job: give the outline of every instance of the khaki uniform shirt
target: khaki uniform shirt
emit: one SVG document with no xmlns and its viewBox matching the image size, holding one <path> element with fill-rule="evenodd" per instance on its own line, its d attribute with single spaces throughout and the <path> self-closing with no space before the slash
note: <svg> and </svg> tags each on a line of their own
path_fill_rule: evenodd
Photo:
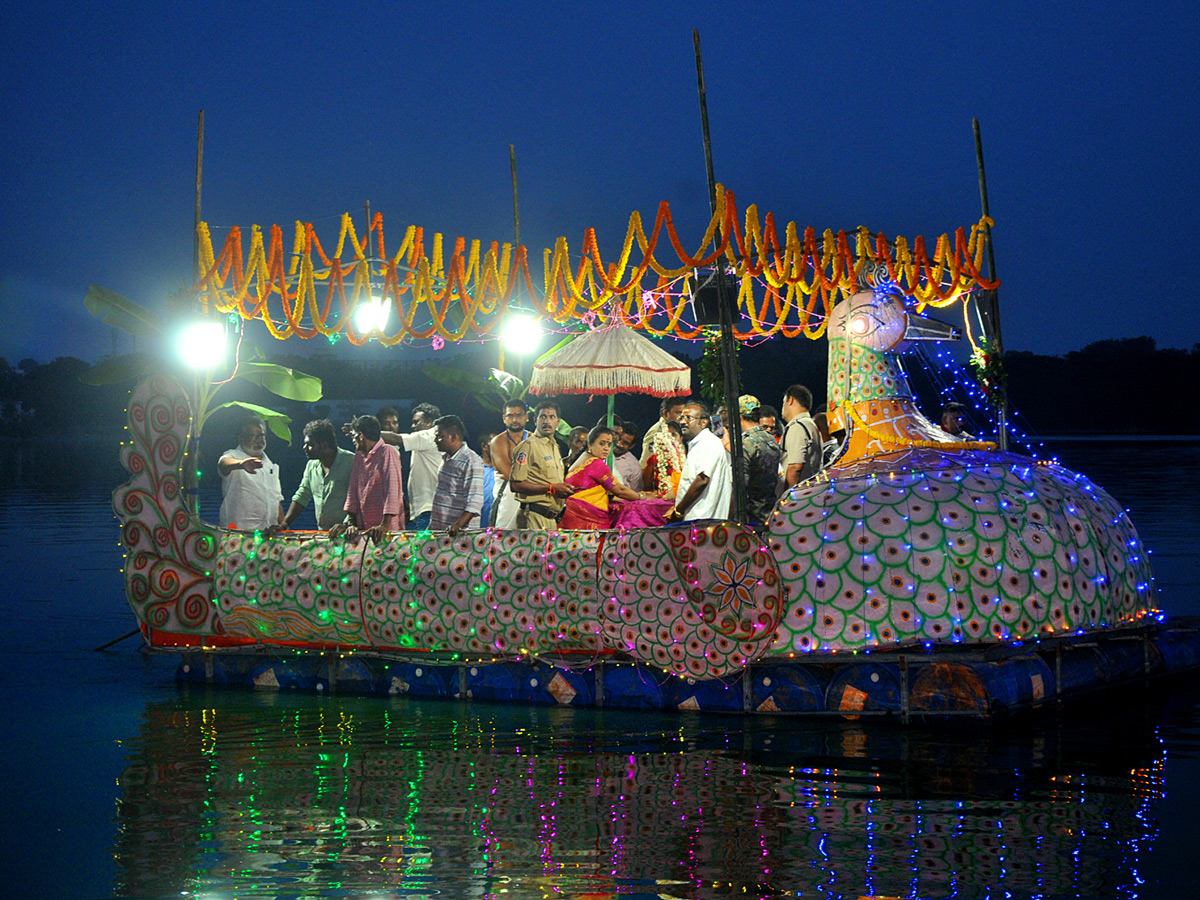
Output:
<svg viewBox="0 0 1200 900">
<path fill-rule="evenodd" d="M 510 484 L 525 481 L 540 485 L 549 485 L 563 482 L 565 478 L 564 463 L 558 443 L 553 437 L 544 437 L 534 434 L 516 447 L 510 478 Z M 558 511 L 565 507 L 565 497 L 539 494 L 526 495 L 513 491 L 521 505 L 532 503 Z"/>
<path fill-rule="evenodd" d="M 805 412 L 794 417 L 786 426 L 782 442 L 783 456 L 780 466 L 780 494 L 786 489 L 786 469 L 792 465 L 798 465 L 802 467 L 797 484 L 802 483 L 817 474 L 821 470 L 822 456 L 822 446 L 820 436 L 815 422 L 809 413 Z"/>
</svg>

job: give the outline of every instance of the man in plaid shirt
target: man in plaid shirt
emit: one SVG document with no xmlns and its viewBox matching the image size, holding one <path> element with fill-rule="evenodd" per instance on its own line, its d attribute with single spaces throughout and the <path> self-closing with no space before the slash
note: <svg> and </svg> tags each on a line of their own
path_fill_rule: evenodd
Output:
<svg viewBox="0 0 1200 900">
<path fill-rule="evenodd" d="M 464 425 L 458 416 L 449 415 L 438 418 L 434 424 L 436 448 L 443 453 L 443 462 L 438 477 L 429 527 L 431 531 L 445 530 L 454 537 L 470 524 L 472 519 L 478 520 L 483 506 L 484 468 L 482 458 L 467 445 Z"/>
<path fill-rule="evenodd" d="M 344 508 L 347 514 L 346 522 L 333 526 L 329 532 L 331 540 L 343 533 L 353 542 L 362 534 L 375 543 L 380 543 L 387 532 L 401 530 L 405 527 L 404 499 L 402 488 L 402 465 L 399 455 L 380 439 L 381 430 L 379 420 L 373 416 L 361 416 L 354 420 L 352 430 L 356 451 Z"/>
</svg>

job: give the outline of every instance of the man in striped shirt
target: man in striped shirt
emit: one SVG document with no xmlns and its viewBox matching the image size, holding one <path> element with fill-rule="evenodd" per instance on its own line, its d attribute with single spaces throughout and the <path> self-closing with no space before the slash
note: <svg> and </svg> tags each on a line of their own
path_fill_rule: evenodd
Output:
<svg viewBox="0 0 1200 900">
<path fill-rule="evenodd" d="M 375 416 L 361 416 L 354 420 L 352 430 L 356 451 L 344 508 L 347 514 L 346 522 L 332 527 L 329 532 L 331 540 L 344 532 L 352 543 L 362 534 L 375 543 L 381 543 L 386 532 L 403 530 L 405 522 L 404 501 L 402 486 L 402 467 L 399 455 L 380 439 L 380 422 Z"/>
<path fill-rule="evenodd" d="M 478 520 L 483 506 L 484 468 L 482 458 L 467 445 L 464 425 L 458 416 L 448 415 L 439 418 L 434 422 L 436 448 L 443 454 L 443 463 L 439 471 L 429 527 L 431 531 L 445 530 L 453 537 L 469 525 L 472 519 Z"/>
</svg>

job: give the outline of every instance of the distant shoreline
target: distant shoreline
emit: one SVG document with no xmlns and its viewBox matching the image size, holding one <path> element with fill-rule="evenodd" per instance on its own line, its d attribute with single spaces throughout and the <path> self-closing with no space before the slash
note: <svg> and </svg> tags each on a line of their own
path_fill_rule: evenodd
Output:
<svg viewBox="0 0 1200 900">
<path fill-rule="evenodd" d="M 1184 442 L 1191 443 L 1200 442 L 1200 434 L 1136 434 L 1104 433 L 1102 434 L 1081 434 L 1040 436 L 1035 443 L 1052 442 L 1080 442 L 1091 441 L 1120 442 L 1124 441 L 1137 442 Z"/>
</svg>

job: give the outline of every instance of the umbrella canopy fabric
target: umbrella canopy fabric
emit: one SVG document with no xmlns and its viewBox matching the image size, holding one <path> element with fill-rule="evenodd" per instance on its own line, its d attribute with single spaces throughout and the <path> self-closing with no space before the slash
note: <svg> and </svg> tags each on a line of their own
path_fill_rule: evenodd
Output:
<svg viewBox="0 0 1200 900">
<path fill-rule="evenodd" d="M 528 390 L 534 394 L 577 394 L 610 395 L 629 392 L 650 394 L 657 397 L 682 396 L 691 393 L 691 368 L 624 324 L 615 325 L 583 333 L 566 345 L 535 363 Z"/>
</svg>

